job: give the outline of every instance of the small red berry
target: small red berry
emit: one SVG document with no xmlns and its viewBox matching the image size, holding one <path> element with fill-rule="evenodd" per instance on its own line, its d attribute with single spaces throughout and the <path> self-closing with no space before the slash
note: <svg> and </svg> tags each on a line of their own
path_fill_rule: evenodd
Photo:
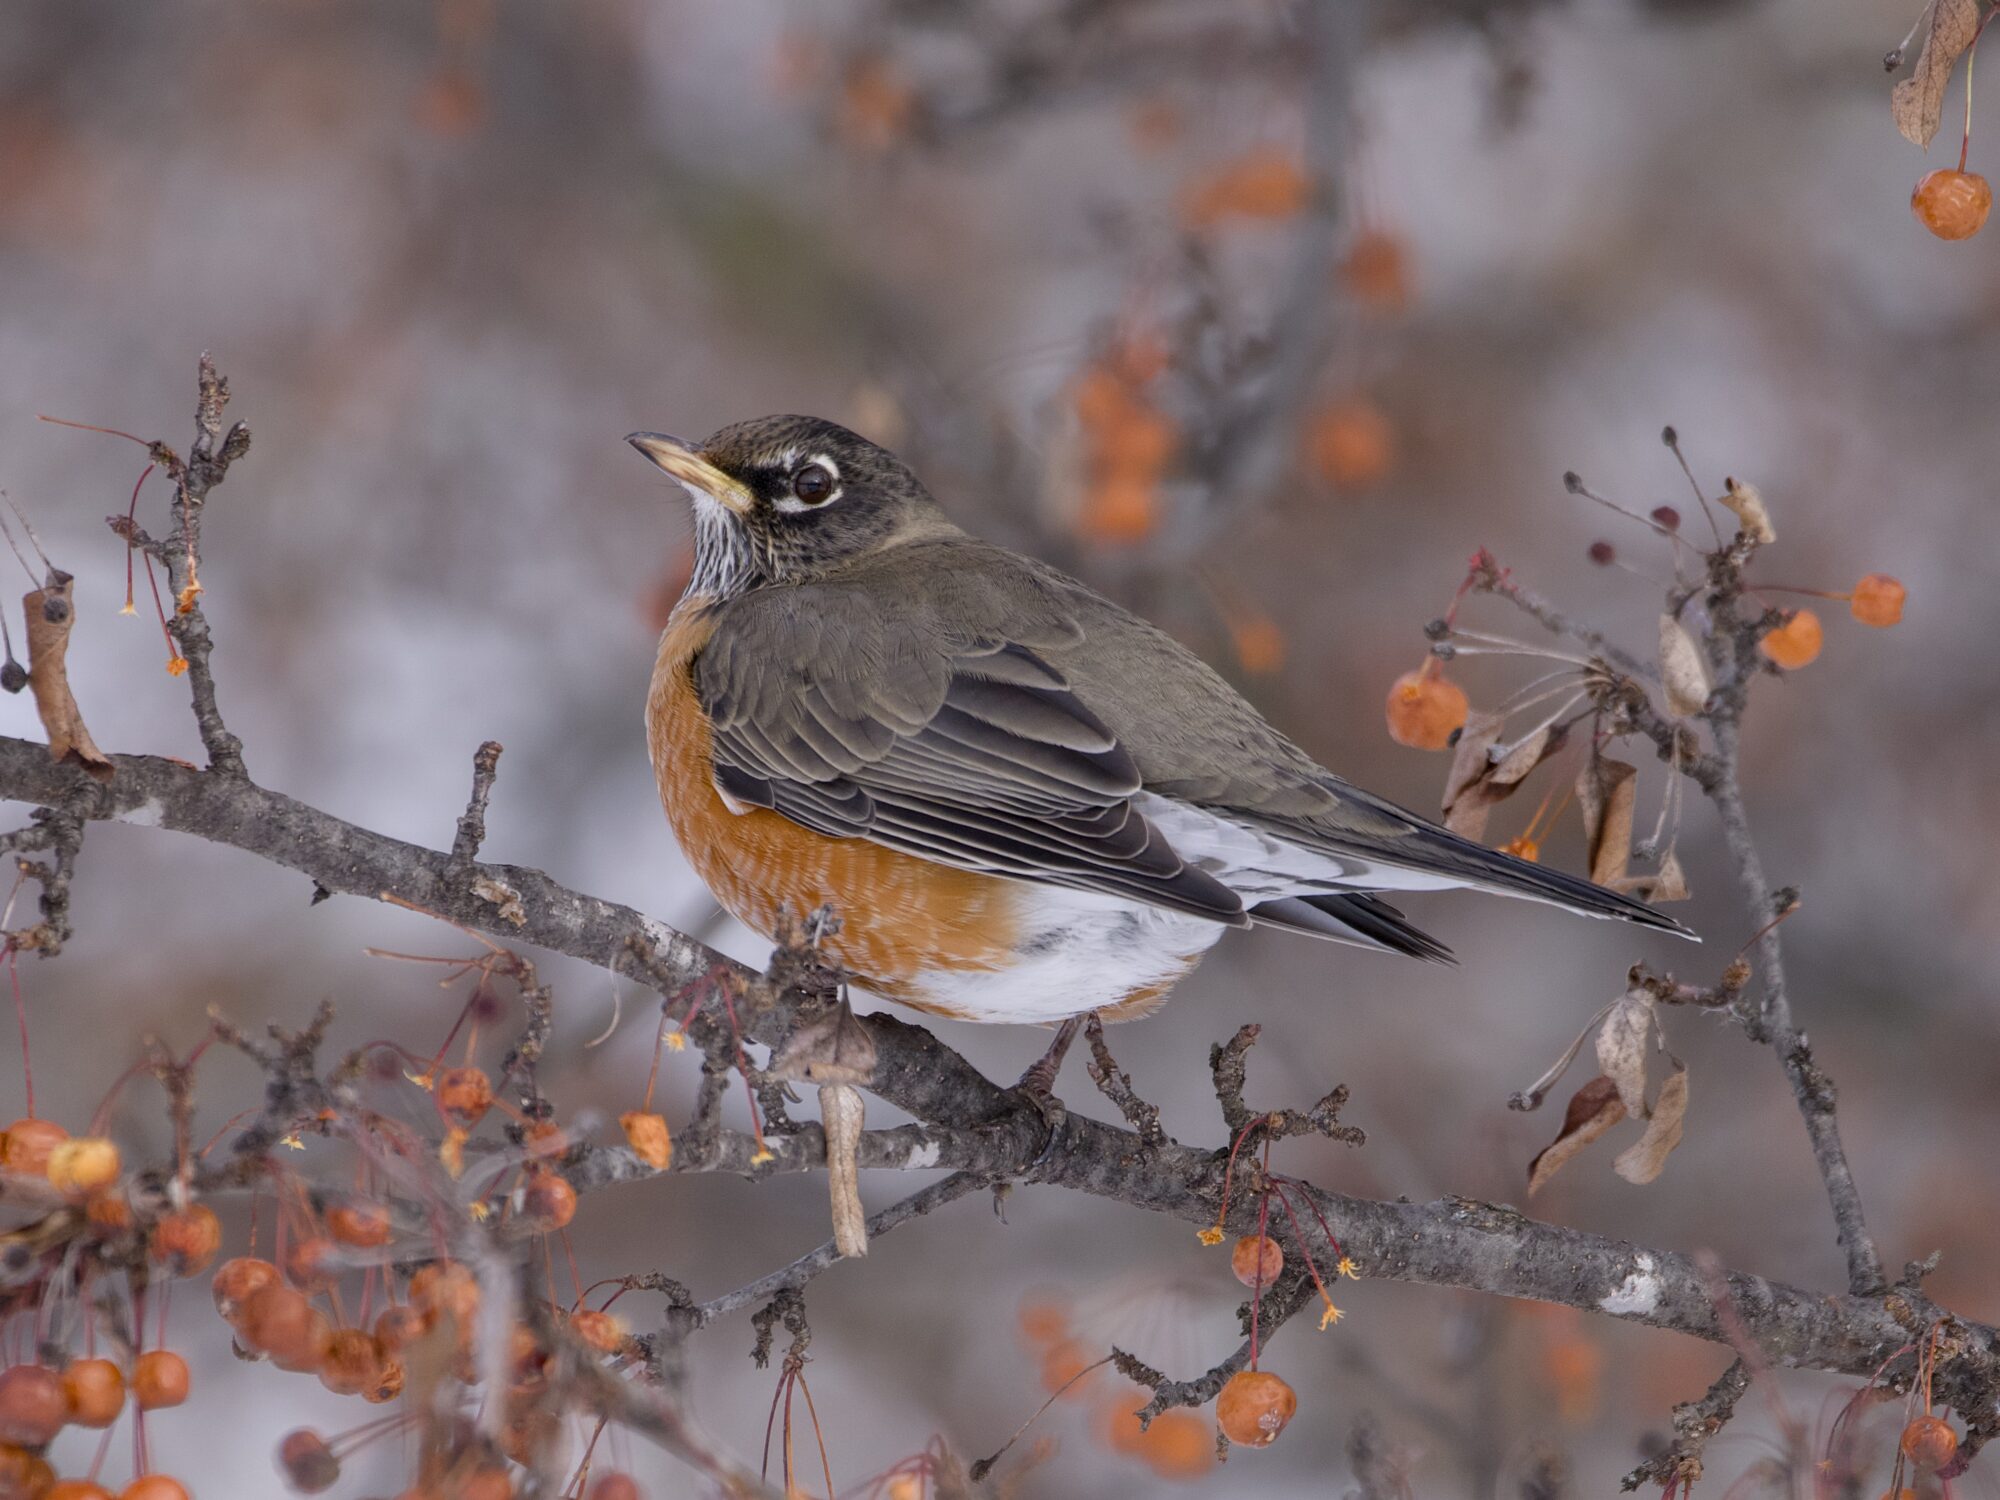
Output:
<svg viewBox="0 0 2000 1500">
<path fill-rule="evenodd" d="M 493 1104 L 493 1089 L 489 1077 L 480 1068 L 468 1066 L 446 1070 L 436 1081 L 436 1097 L 440 1108 L 456 1123 L 468 1129 L 478 1124 Z"/>
<path fill-rule="evenodd" d="M 376 1320 L 373 1331 L 376 1342 L 386 1355 L 396 1354 L 423 1336 L 426 1329 L 425 1318 L 420 1311 L 409 1305 L 395 1305 L 385 1309 Z"/>
<path fill-rule="evenodd" d="M 69 1419 L 70 1413 L 61 1378 L 53 1371 L 38 1365 L 19 1364 L 0 1372 L 0 1441 L 32 1448 L 43 1447 L 53 1439 Z"/>
<path fill-rule="evenodd" d="M 26 1118 L 9 1125 L 0 1139 L 0 1166 L 10 1173 L 22 1176 L 45 1176 L 54 1148 L 70 1137 L 63 1127 L 46 1119 Z"/>
<path fill-rule="evenodd" d="M 178 1277 L 198 1274 L 212 1262 L 222 1243 L 221 1225 L 213 1210 L 202 1204 L 195 1204 L 163 1215 L 153 1225 L 150 1242 L 151 1259 L 170 1275 Z"/>
<path fill-rule="evenodd" d="M 1920 1415 L 1911 1420 L 1903 1431 L 1900 1441 L 1901 1450 L 1918 1468 L 1931 1473 L 1939 1472 L 1952 1463 L 1958 1451 L 1959 1439 L 1946 1420 L 1930 1415 Z"/>
<path fill-rule="evenodd" d="M 114 1423 L 125 1403 L 125 1383 L 122 1371 L 114 1361 L 100 1358 L 81 1358 L 71 1361 L 63 1372 L 61 1379 L 70 1419 L 79 1425 L 90 1428 L 104 1428 Z"/>
<path fill-rule="evenodd" d="M 571 1328 L 578 1338 L 589 1347 L 601 1353 L 612 1353 L 623 1347 L 628 1337 L 627 1331 L 620 1319 L 610 1312 L 584 1308 L 571 1316 Z"/>
<path fill-rule="evenodd" d="M 314 1494 L 332 1487 L 340 1477 L 339 1461 L 323 1437 L 312 1429 L 300 1428 L 287 1433 L 278 1446 L 277 1460 L 291 1487 L 301 1493 Z"/>
<path fill-rule="evenodd" d="M 318 1369 L 319 1378 L 323 1386 L 336 1395 L 358 1395 L 380 1383 L 382 1367 L 381 1352 L 372 1335 L 361 1329 L 343 1328 L 334 1331 Z"/>
<path fill-rule="evenodd" d="M 1391 687 L 1386 707 L 1388 729 L 1392 738 L 1402 745 L 1427 750 L 1441 750 L 1449 744 L 1452 734 L 1463 726 L 1469 713 L 1469 700 L 1461 687 L 1445 678 L 1433 657 L 1423 667 L 1401 675 Z"/>
<path fill-rule="evenodd" d="M 1612 543 L 1601 539 L 1591 543 L 1588 549 L 1589 561 L 1599 566 L 1608 566 L 1616 560 L 1616 551 Z"/>
<path fill-rule="evenodd" d="M 225 1262 L 217 1271 L 212 1281 L 212 1292 L 217 1312 L 233 1324 L 242 1316 L 244 1305 L 255 1292 L 278 1283 L 280 1272 L 272 1262 L 254 1257 L 238 1257 Z"/>
<path fill-rule="evenodd" d="M 588 1492 L 588 1500 L 643 1500 L 642 1493 L 636 1481 L 629 1475 L 622 1472 L 612 1471 L 601 1475 L 592 1484 Z"/>
<path fill-rule="evenodd" d="M 1669 531 L 1676 531 L 1681 523 L 1681 515 L 1675 507 L 1662 504 L 1651 511 L 1651 518 L 1656 524 Z"/>
<path fill-rule="evenodd" d="M 1820 654 L 1823 643 L 1823 627 L 1817 614 L 1809 609 L 1800 609 L 1783 623 L 1766 633 L 1759 643 L 1759 650 L 1775 664 L 1788 670 L 1798 670 L 1810 664 Z"/>
<path fill-rule="evenodd" d="M 1905 586 L 1890 575 L 1875 573 L 1864 576 L 1857 584 L 1850 597 L 1850 612 L 1856 620 L 1871 627 L 1886 628 L 1897 624 L 1902 618 L 1906 594 Z"/>
<path fill-rule="evenodd" d="M 178 1480 L 162 1474 L 154 1473 L 138 1477 L 120 1494 L 120 1500 L 190 1500 L 189 1492 Z"/>
<path fill-rule="evenodd" d="M 375 1248 L 387 1244 L 394 1228 L 386 1206 L 372 1200 L 354 1199 L 334 1206 L 325 1214 L 329 1235 L 341 1244 L 359 1248 Z"/>
<path fill-rule="evenodd" d="M 528 1171 L 521 1193 L 521 1213 L 542 1232 L 550 1232 L 564 1228 L 573 1219 L 577 1206 L 577 1192 L 561 1175 L 546 1167 L 536 1166 Z"/>
</svg>

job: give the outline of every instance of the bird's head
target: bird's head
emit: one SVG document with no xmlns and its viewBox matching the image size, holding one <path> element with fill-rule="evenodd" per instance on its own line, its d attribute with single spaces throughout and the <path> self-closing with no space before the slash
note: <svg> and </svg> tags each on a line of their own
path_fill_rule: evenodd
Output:
<svg viewBox="0 0 2000 1500">
<path fill-rule="evenodd" d="M 679 483 L 693 499 L 697 533 L 696 562 L 689 594 L 725 599 L 759 586 L 811 581 L 884 547 L 953 529 L 938 505 L 912 471 L 896 456 L 839 425 L 813 417 L 780 415 L 736 422 L 695 445 L 659 433 L 635 432 L 626 440 Z"/>
</svg>

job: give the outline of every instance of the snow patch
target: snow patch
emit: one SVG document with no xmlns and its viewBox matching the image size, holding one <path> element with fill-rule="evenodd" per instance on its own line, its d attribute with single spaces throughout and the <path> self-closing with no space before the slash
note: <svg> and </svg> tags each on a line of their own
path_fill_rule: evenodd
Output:
<svg viewBox="0 0 2000 1500">
<path fill-rule="evenodd" d="M 1635 1268 L 1616 1289 L 1599 1302 L 1600 1309 L 1614 1316 L 1644 1316 L 1652 1314 L 1657 1308 L 1663 1288 L 1654 1257 L 1642 1251 L 1635 1256 Z"/>
</svg>

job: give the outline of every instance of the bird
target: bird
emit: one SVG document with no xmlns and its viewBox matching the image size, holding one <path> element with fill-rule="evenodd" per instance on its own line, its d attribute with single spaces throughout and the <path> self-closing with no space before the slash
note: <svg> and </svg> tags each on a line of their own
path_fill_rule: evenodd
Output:
<svg viewBox="0 0 2000 1500">
<path fill-rule="evenodd" d="M 949 1019 L 1073 1027 L 1082 1017 L 1124 1021 L 1151 1013 L 1228 929 L 1263 926 L 1439 962 L 1451 952 L 1407 919 L 1383 894 L 1470 887 L 1690 936 L 1685 927 L 1630 896 L 1481 845 L 1340 778 L 1279 732 L 1219 674 L 1173 637 L 1056 568 L 962 530 L 904 461 L 845 427 L 810 416 L 779 415 L 730 424 L 698 444 L 650 431 L 626 439 L 692 498 L 695 547 L 691 576 L 662 633 L 645 708 L 649 752 L 667 818 L 686 857 L 724 909 L 770 940 L 785 921 L 830 906 L 840 920 L 824 947 L 856 984 L 891 1001 Z"/>
</svg>

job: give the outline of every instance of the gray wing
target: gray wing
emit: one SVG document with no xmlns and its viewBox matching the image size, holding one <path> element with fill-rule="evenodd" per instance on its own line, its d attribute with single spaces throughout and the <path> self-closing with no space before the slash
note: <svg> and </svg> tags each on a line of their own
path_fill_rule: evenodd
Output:
<svg viewBox="0 0 2000 1500">
<path fill-rule="evenodd" d="M 1130 899 L 1233 925 L 1249 923 L 1241 898 L 1209 874 L 1185 862 L 1132 803 L 1143 781 L 1135 758 L 1043 653 L 1075 639 L 1078 631 L 1051 594 L 980 599 L 978 578 L 959 578 L 943 602 L 931 591 L 824 584 L 764 589 L 716 607 L 714 632 L 693 663 L 695 690 L 712 723 L 712 776 L 725 795 L 831 837 L 860 838 L 951 866 Z"/>
</svg>

